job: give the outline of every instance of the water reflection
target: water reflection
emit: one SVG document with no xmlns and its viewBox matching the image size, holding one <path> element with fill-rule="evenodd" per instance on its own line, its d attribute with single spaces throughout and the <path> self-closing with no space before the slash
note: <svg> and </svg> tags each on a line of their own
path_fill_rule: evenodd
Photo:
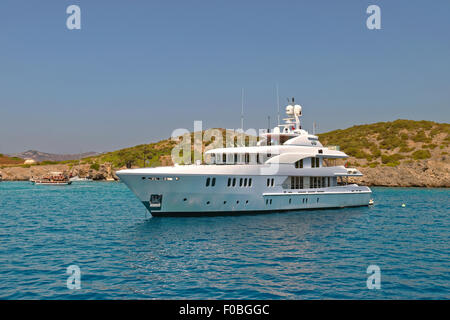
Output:
<svg viewBox="0 0 450 320">
<path fill-rule="evenodd" d="M 335 235 L 336 228 L 354 218 L 368 213 L 368 208 L 351 208 L 339 210 L 320 210 L 254 215 L 182 218 L 151 218 L 131 226 L 126 232 L 129 236 L 128 240 L 132 245 L 128 254 L 128 262 L 131 274 L 136 271 L 149 287 L 142 289 L 142 282 L 132 289 L 138 292 L 169 294 L 163 290 L 166 283 L 172 283 L 170 278 L 176 278 L 180 287 L 191 286 L 193 294 L 192 298 L 206 287 L 213 291 L 217 298 L 230 295 L 229 290 L 234 289 L 237 298 L 244 292 L 248 295 L 258 297 L 265 294 L 267 298 L 293 298 L 300 292 L 318 289 L 316 285 L 311 285 L 311 278 L 323 273 L 323 256 L 329 249 L 326 239 Z M 289 288 L 294 293 L 287 293 L 285 288 Z M 170 294 L 177 288 L 170 287 Z"/>
</svg>

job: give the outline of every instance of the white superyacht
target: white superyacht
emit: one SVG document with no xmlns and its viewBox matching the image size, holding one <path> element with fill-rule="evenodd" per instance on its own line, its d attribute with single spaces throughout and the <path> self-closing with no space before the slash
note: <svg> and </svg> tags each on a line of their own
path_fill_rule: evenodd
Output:
<svg viewBox="0 0 450 320">
<path fill-rule="evenodd" d="M 332 165 L 333 159 L 343 159 L 349 157 L 344 153 L 333 148 L 323 147 L 316 136 L 309 133 L 301 128 L 300 121 L 302 114 L 302 107 L 293 103 L 286 107 L 287 117 L 285 123 L 262 135 L 256 146 L 222 148 L 210 150 L 204 154 L 210 159 L 208 164 L 180 165 L 168 167 L 129 169 L 118 171 L 117 175 L 132 191 L 146 207 L 153 216 L 198 216 L 214 214 L 227 214 L 260 213 L 303 210 L 308 209 L 353 207 L 371 205 L 371 193 L 370 187 L 348 184 L 348 177 L 362 176 L 361 172 L 354 168 Z"/>
</svg>

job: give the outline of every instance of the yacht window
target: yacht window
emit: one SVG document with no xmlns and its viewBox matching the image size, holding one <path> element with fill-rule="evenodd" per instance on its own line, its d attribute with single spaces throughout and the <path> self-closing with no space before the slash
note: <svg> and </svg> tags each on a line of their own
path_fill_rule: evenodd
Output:
<svg viewBox="0 0 450 320">
<path fill-rule="evenodd" d="M 310 188 L 314 188 L 313 183 L 313 177 L 310 177 Z"/>
<path fill-rule="evenodd" d="M 230 187 L 231 185 L 231 178 L 228 178 L 228 182 L 227 186 Z"/>
<path fill-rule="evenodd" d="M 250 160 L 250 155 L 247 153 L 245 153 L 245 164 L 249 164 Z"/>
<path fill-rule="evenodd" d="M 319 158 L 315 158 L 316 162 L 316 167 L 319 168 L 320 166 L 320 159 Z"/>
<path fill-rule="evenodd" d="M 214 187 L 215 186 L 216 178 L 214 178 L 216 177 L 212 178 L 212 181 L 211 186 Z"/>
<path fill-rule="evenodd" d="M 206 186 L 207 188 L 210 184 L 210 178 L 207 178 L 206 182 Z"/>
<path fill-rule="evenodd" d="M 226 156 L 225 152 L 222 156 L 222 162 L 225 163 L 226 163 Z"/>
<path fill-rule="evenodd" d="M 236 178 L 233 178 L 233 181 L 232 186 L 235 187 L 236 185 Z"/>
<path fill-rule="evenodd" d="M 252 178 L 249 178 L 248 186 L 251 187 L 252 183 Z"/>
<path fill-rule="evenodd" d="M 257 153 L 256 158 L 256 162 L 259 163 L 260 161 L 260 157 L 259 153 Z"/>
<path fill-rule="evenodd" d="M 244 180 L 244 187 L 248 186 L 247 185 L 247 181 L 248 181 L 246 177 Z"/>
<path fill-rule="evenodd" d="M 235 153 L 234 156 L 234 163 L 236 164 L 238 161 L 238 154 Z"/>
<path fill-rule="evenodd" d="M 327 178 L 328 182 L 328 187 L 331 186 L 330 181 L 330 177 Z"/>
<path fill-rule="evenodd" d="M 311 160 L 311 168 L 315 168 L 315 158 L 310 158 Z"/>
<path fill-rule="evenodd" d="M 270 183 L 270 179 L 267 179 L 267 187 L 269 187 Z"/>
<path fill-rule="evenodd" d="M 271 185 L 273 188 L 274 184 L 274 179 L 271 179 Z"/>
<path fill-rule="evenodd" d="M 270 158 L 271 158 L 272 154 L 271 156 L 271 153 L 267 153 L 267 157 Z"/>
<path fill-rule="evenodd" d="M 243 179 L 241 177 L 240 180 L 239 186 L 242 187 L 243 183 Z"/>
<path fill-rule="evenodd" d="M 296 163 L 295 161 L 295 168 L 303 168 L 303 159 L 302 159 L 300 161 L 299 159 Z"/>
</svg>

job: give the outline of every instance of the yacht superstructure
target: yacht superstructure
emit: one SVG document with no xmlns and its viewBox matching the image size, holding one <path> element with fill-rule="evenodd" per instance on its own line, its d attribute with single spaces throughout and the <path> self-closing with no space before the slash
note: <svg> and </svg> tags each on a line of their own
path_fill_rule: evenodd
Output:
<svg viewBox="0 0 450 320">
<path fill-rule="evenodd" d="M 263 134 L 256 146 L 221 148 L 210 150 L 205 153 L 208 163 L 165 167 L 119 170 L 116 175 L 127 185 L 154 216 L 185 216 L 215 214 L 261 213 L 268 212 L 323 208 L 337 208 L 369 205 L 371 200 L 371 188 L 347 183 L 349 177 L 362 176 L 361 172 L 354 168 L 332 165 L 333 159 L 343 159 L 349 157 L 344 153 L 336 149 L 322 146 L 317 136 L 309 133 L 301 128 L 300 121 L 303 108 L 292 101 L 286 108 L 287 118 L 283 119 L 284 123 Z"/>
</svg>

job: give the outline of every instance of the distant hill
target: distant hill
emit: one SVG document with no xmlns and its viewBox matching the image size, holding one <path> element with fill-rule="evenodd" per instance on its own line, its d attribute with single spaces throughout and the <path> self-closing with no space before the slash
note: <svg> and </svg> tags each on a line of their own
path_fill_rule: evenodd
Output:
<svg viewBox="0 0 450 320">
<path fill-rule="evenodd" d="M 99 155 L 99 153 L 93 152 L 89 152 L 78 154 L 56 154 L 46 153 L 34 150 L 29 150 L 24 152 L 10 155 L 8 156 L 12 157 L 16 157 L 24 159 L 32 159 L 38 162 L 45 161 L 61 161 L 76 160 L 87 157 Z"/>
</svg>

